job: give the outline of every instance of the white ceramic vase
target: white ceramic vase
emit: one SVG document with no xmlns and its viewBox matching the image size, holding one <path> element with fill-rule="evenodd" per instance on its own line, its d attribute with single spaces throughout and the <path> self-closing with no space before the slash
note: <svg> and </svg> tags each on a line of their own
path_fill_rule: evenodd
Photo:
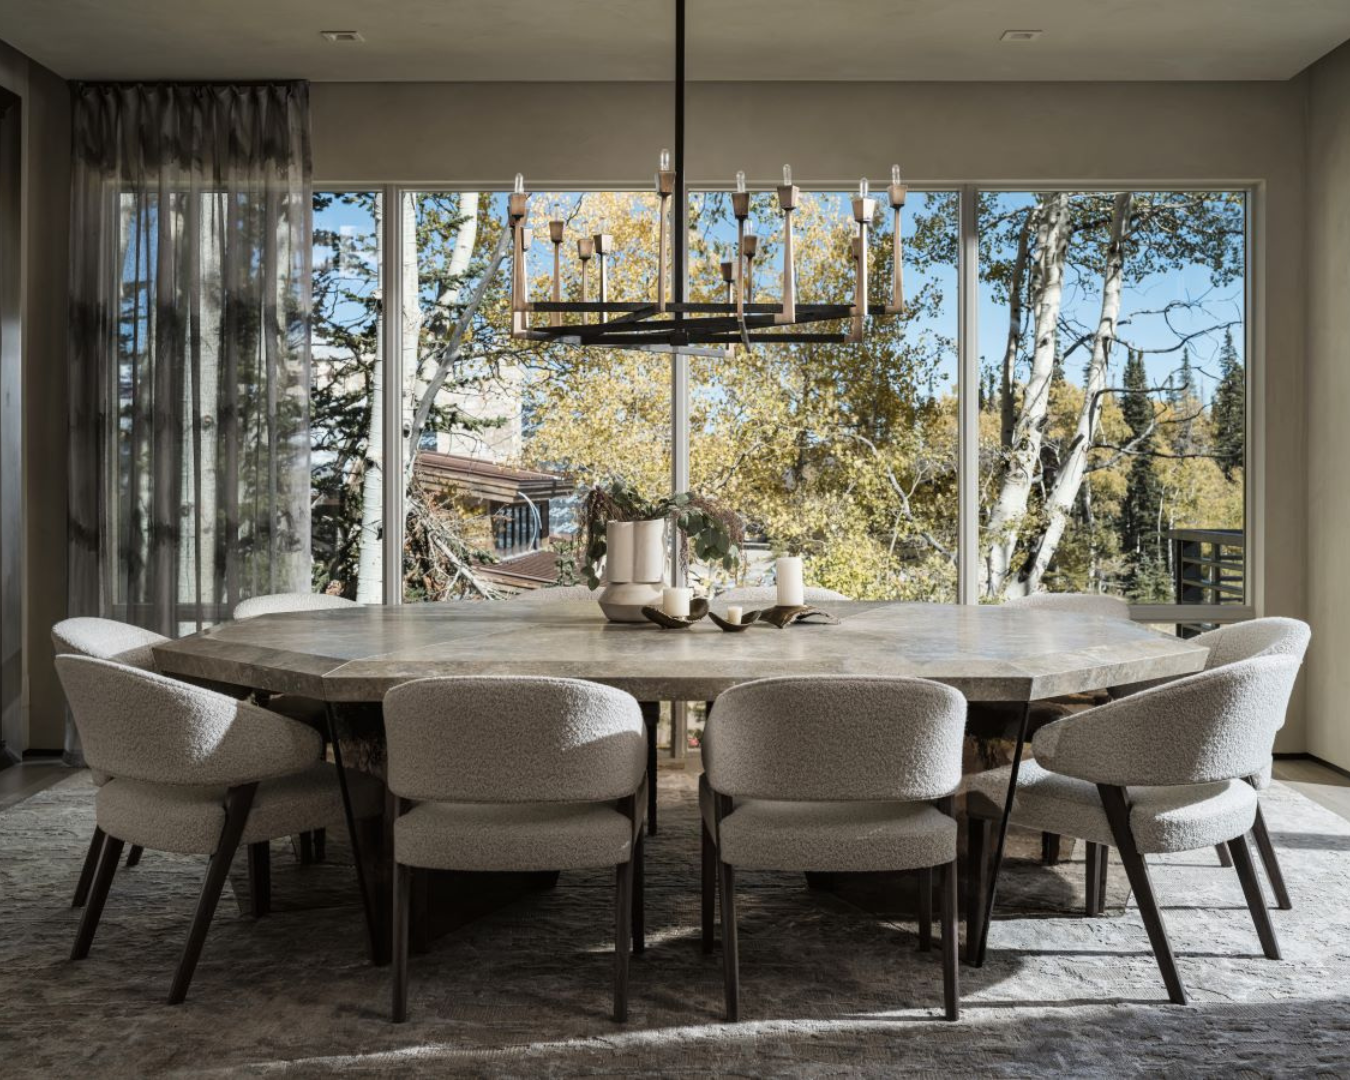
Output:
<svg viewBox="0 0 1350 1080">
<path fill-rule="evenodd" d="M 661 606 L 666 564 L 665 519 L 634 522 L 609 522 L 606 527 L 607 550 L 604 587 L 597 601 L 608 620 L 616 622 L 643 622 L 642 606 Z"/>
</svg>

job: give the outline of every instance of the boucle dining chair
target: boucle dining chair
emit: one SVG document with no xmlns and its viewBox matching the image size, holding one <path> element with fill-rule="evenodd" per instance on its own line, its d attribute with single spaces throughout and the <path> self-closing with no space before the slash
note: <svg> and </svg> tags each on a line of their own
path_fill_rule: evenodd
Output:
<svg viewBox="0 0 1350 1080">
<path fill-rule="evenodd" d="M 716 599 L 720 602 L 737 604 L 777 604 L 777 586 L 737 586 L 730 588 L 719 594 Z M 804 592 L 804 602 L 810 604 L 847 601 L 847 597 L 834 590 L 818 587 L 805 587 Z"/>
<path fill-rule="evenodd" d="M 1260 656 L 1287 655 L 1302 661 L 1310 641 L 1311 631 L 1307 624 L 1299 620 L 1280 617 L 1267 617 L 1223 626 L 1196 636 L 1190 640 L 1209 649 L 1205 670 Z M 1279 861 L 1258 802 L 1252 834 L 1278 907 L 1284 910 L 1292 909 L 1292 903 Z M 1267 761 L 1261 771 L 1247 779 L 1259 791 L 1267 790 L 1272 780 L 1272 761 Z M 1172 680 L 1165 679 L 1113 689 L 1113 697 L 1126 697 L 1153 686 L 1162 685 Z M 1218 849 L 1220 861 L 1225 866 L 1232 865 L 1226 845 Z"/>
<path fill-rule="evenodd" d="M 95 617 L 74 617 L 58 623 L 52 628 L 52 639 L 56 655 L 76 655 L 114 661 L 146 671 L 158 671 L 152 648 L 170 640 L 155 632 L 118 621 Z M 84 906 L 105 839 L 103 829 L 95 826 L 72 900 L 72 907 L 79 908 Z M 90 777 L 95 786 L 102 787 L 110 778 L 105 772 L 91 768 Z M 127 857 L 127 867 L 135 867 L 143 854 L 140 846 L 132 846 Z"/>
<path fill-rule="evenodd" d="M 1171 1001 L 1184 1005 L 1186 994 L 1166 933 L 1144 856 L 1227 845 L 1266 957 L 1279 959 L 1279 947 L 1245 838 L 1254 825 L 1258 796 L 1247 779 L 1269 762 L 1275 733 L 1280 726 L 1301 663 L 1292 656 L 1263 656 L 1195 674 L 1067 718 L 1041 729 L 1032 741 L 1035 760 L 1022 763 L 1012 816 L 1018 824 L 1081 839 L 1102 849 L 1115 847 L 1125 868 Z M 984 845 L 971 843 L 969 879 L 974 894 L 967 940 L 978 941 L 983 931 Z M 973 815 L 982 796 L 990 813 L 999 804 L 1008 782 L 1008 767 L 972 777 L 968 807 Z M 1089 909 L 1100 910 L 1101 884 L 1089 870 Z"/>
<path fill-rule="evenodd" d="M 413 874 L 427 870 L 526 871 L 616 868 L 614 1020 L 627 1019 L 630 939 L 633 951 L 643 951 L 643 789 L 647 781 L 644 723 L 636 700 L 615 689 L 577 680 L 521 677 L 465 677 L 416 680 L 391 689 L 384 699 L 389 789 L 399 800 L 394 830 L 394 873 L 392 1019 L 398 1023 L 407 1018 L 409 921 Z"/>
<path fill-rule="evenodd" d="M 343 821 L 344 810 L 332 766 L 319 760 L 322 741 L 312 729 L 249 703 L 114 662 L 77 656 L 60 656 L 54 661 L 89 762 L 114 777 L 99 789 L 96 804 L 97 822 L 107 837 L 70 959 L 87 958 L 125 842 L 154 850 L 210 856 L 198 904 L 169 995 L 170 1005 L 184 1001 L 238 844 L 252 845 Z M 366 776 L 349 778 L 356 816 L 369 817 L 381 811 L 380 785 Z"/>
<path fill-rule="evenodd" d="M 941 943 L 946 1019 L 959 1017 L 957 898 L 957 827 L 952 801 L 961 779 L 966 700 L 954 689 L 922 679 L 834 676 L 774 678 L 745 683 L 722 694 L 705 736 L 700 802 L 704 833 L 703 930 L 705 951 L 711 947 L 713 902 L 710 878 L 715 873 L 720 898 L 726 1016 L 730 1022 L 739 1017 L 739 959 L 735 886 L 737 870 L 812 871 L 918 871 L 920 949 L 931 948 L 932 869 L 941 873 Z"/>
<path fill-rule="evenodd" d="M 238 621 L 270 614 L 352 608 L 360 606 L 357 602 L 343 597 L 320 593 L 289 592 L 255 596 L 240 602 L 234 609 L 233 618 Z M 255 702 L 273 711 L 306 724 L 325 734 L 329 734 L 327 710 L 324 703 L 291 694 L 268 694 L 254 693 Z M 302 864 L 325 861 L 326 831 L 320 828 L 312 833 L 306 832 L 300 835 L 300 860 Z"/>
</svg>

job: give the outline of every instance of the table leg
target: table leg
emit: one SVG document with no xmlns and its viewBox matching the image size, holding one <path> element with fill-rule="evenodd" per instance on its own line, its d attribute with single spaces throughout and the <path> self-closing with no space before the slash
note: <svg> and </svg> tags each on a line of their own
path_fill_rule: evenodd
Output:
<svg viewBox="0 0 1350 1080">
<path fill-rule="evenodd" d="M 338 733 L 335 708 L 330 702 L 326 709 L 328 739 L 333 749 L 334 760 L 338 776 L 349 840 L 352 849 L 358 884 L 362 899 L 367 929 L 369 954 L 373 963 L 379 963 L 381 940 L 378 929 L 378 920 L 366 873 L 363 846 L 359 840 L 351 797 L 343 764 L 341 746 Z"/>
<path fill-rule="evenodd" d="M 988 893 L 978 945 L 972 954 L 975 967 L 982 966 L 985 958 L 988 936 L 996 901 L 998 881 L 1005 848 L 1010 818 L 1016 793 L 1021 760 L 1025 745 L 1031 708 L 1031 703 L 1027 701 L 1022 710 L 1010 772 L 1009 784 L 999 828 L 989 880 Z"/>
<path fill-rule="evenodd" d="M 647 810 L 647 835 L 655 835 L 657 831 L 657 788 L 658 772 L 657 749 L 657 730 L 660 714 L 660 702 L 639 702 L 646 729 L 647 747 L 648 803 Z"/>
</svg>

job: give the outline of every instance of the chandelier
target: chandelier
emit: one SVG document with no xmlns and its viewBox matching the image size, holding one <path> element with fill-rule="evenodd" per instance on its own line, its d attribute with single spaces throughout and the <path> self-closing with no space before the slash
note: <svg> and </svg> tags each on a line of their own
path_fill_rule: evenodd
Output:
<svg viewBox="0 0 1350 1080">
<path fill-rule="evenodd" d="M 753 302 L 753 281 L 759 238 L 747 229 L 751 203 L 744 172 L 738 172 L 731 202 L 737 233 L 735 257 L 720 264 L 726 291 L 722 302 L 689 302 L 686 295 L 687 201 L 684 172 L 685 114 L 685 0 L 676 0 L 674 157 L 662 149 L 655 179 L 659 205 L 657 297 L 650 301 L 620 302 L 609 300 L 606 260 L 613 252 L 613 237 L 602 233 L 576 239 L 576 255 L 580 265 L 580 298 L 562 299 L 562 269 L 565 222 L 552 219 L 548 225 L 553 252 L 550 300 L 530 300 L 525 263 L 534 233 L 526 224 L 529 196 L 520 173 L 507 202 L 513 257 L 510 285 L 513 338 L 576 345 L 596 345 L 721 356 L 737 344 L 748 350 L 758 343 L 826 343 L 861 342 L 869 305 L 867 288 L 869 232 L 877 206 L 865 177 L 851 203 L 855 229 L 850 256 L 856 267 L 852 302 L 842 303 L 797 303 L 792 219 L 801 195 L 788 164 L 783 167 L 782 185 L 775 188 L 782 221 L 782 302 Z M 895 164 L 887 192 L 894 219 L 891 302 L 882 309 L 886 315 L 903 314 L 901 212 L 908 191 Z M 848 333 L 799 330 L 795 328 L 835 320 L 849 320 Z M 590 262 L 596 262 L 595 298 L 589 295 Z M 578 315 L 580 321 L 564 323 L 567 313 Z"/>
</svg>

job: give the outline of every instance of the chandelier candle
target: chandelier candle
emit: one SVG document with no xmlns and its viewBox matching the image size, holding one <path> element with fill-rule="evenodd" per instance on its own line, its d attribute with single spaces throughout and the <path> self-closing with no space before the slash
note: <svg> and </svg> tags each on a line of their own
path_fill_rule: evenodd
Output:
<svg viewBox="0 0 1350 1080">
<path fill-rule="evenodd" d="M 785 556 L 776 560 L 776 597 L 778 607 L 799 607 L 804 605 L 804 588 L 803 563 L 801 557 Z"/>
<path fill-rule="evenodd" d="M 580 281 L 581 301 L 583 305 L 588 302 L 587 287 L 587 273 L 589 261 L 594 254 L 594 238 L 580 238 L 577 242 L 578 257 L 581 264 Z M 583 324 L 589 322 L 587 310 L 583 310 L 581 314 L 581 320 Z"/>
<path fill-rule="evenodd" d="M 608 297 L 607 262 L 606 257 L 613 251 L 613 238 L 611 234 L 597 233 L 593 237 L 594 252 L 597 260 L 598 272 L 598 298 L 601 304 L 607 303 Z"/>
<path fill-rule="evenodd" d="M 782 312 L 775 316 L 775 322 L 781 324 L 793 324 L 796 320 L 795 285 L 795 265 L 794 261 L 792 212 L 796 209 L 800 193 L 799 188 L 793 185 L 791 166 L 786 163 L 783 167 L 783 185 L 777 189 L 778 199 L 784 222 L 783 230 L 784 242 L 783 259 Z"/>
<path fill-rule="evenodd" d="M 858 228 L 856 244 L 856 275 L 855 298 L 850 341 L 860 343 L 863 339 L 863 321 L 868 314 L 868 233 L 877 202 L 868 197 L 869 187 L 868 180 L 864 177 L 860 182 L 858 196 L 852 200 L 853 215 Z"/>
<path fill-rule="evenodd" d="M 553 245 L 553 263 L 552 298 L 555 303 L 561 303 L 561 246 L 565 237 L 565 221 L 554 219 L 549 222 L 550 239 Z M 562 326 L 562 313 L 559 309 L 550 313 L 550 326 Z"/>
<path fill-rule="evenodd" d="M 885 313 L 897 315 L 905 313 L 902 284 L 902 238 L 901 213 L 907 196 L 907 186 L 902 183 L 900 165 L 894 164 L 891 171 L 892 181 L 888 189 L 889 201 L 893 211 L 893 252 L 892 297 L 891 302 L 885 309 Z"/>
</svg>

